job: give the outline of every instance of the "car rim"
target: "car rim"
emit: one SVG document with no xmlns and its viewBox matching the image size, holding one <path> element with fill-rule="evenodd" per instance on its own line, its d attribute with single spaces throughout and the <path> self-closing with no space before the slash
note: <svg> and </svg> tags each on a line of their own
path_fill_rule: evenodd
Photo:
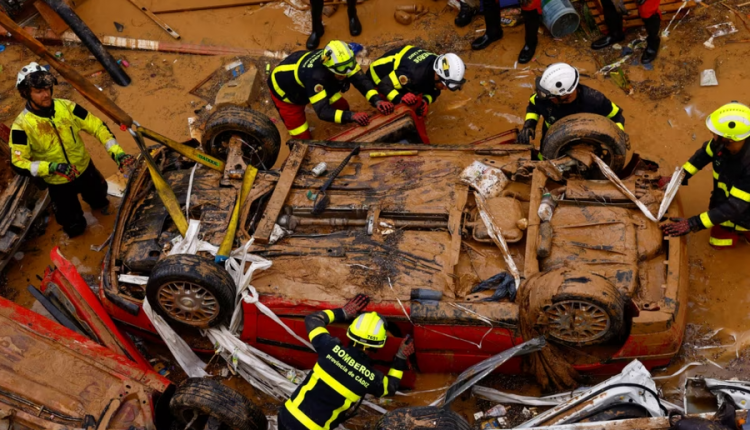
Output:
<svg viewBox="0 0 750 430">
<path fill-rule="evenodd" d="M 210 144 L 212 148 L 215 148 L 216 154 L 226 156 L 227 152 L 227 145 L 232 134 L 239 135 L 242 143 L 242 157 L 246 164 L 266 170 L 273 166 L 265 166 L 264 161 L 266 157 L 266 153 L 262 142 L 255 138 L 250 134 L 238 131 L 226 131 L 214 137 Z"/>
<path fill-rule="evenodd" d="M 593 341 L 602 337 L 608 332 L 611 324 L 609 315 L 603 308 L 590 302 L 579 300 L 567 300 L 553 303 L 546 311 L 552 336 L 561 340 L 574 343 L 584 343 Z"/>
<path fill-rule="evenodd" d="M 158 303 L 170 317 L 190 325 L 204 325 L 214 319 L 219 314 L 219 306 L 215 297 L 208 290 L 201 286 L 187 282 L 175 282 L 164 284 L 159 290 L 158 299 Z"/>
</svg>

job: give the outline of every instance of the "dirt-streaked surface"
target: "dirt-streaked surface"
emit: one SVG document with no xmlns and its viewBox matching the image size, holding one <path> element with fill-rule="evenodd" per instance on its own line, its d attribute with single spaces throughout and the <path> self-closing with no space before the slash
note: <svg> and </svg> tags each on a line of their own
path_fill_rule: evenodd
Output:
<svg viewBox="0 0 750 430">
<path fill-rule="evenodd" d="M 570 62 L 582 71 L 582 83 L 601 90 L 625 110 L 626 128 L 637 151 L 668 169 L 682 164 L 709 136 L 704 124 L 705 116 L 722 104 L 734 100 L 750 104 L 747 62 L 750 44 L 727 44 L 725 40 L 750 38 L 740 21 L 719 4 L 696 7 L 663 44 L 652 71 L 633 65 L 624 67 L 636 90 L 629 96 L 594 71 L 598 68 L 586 41 L 575 35 L 558 42 L 546 35 L 541 36 L 536 61 L 530 64 L 533 70 L 561 60 Z M 520 125 L 535 76 L 534 71 L 512 68 L 522 44 L 522 27 L 507 29 L 503 40 L 482 53 L 469 51 L 469 43 L 483 26 L 481 17 L 465 29 L 453 28 L 454 12 L 445 8 L 445 1 L 417 0 L 368 0 L 358 8 L 364 28 L 363 36 L 349 37 L 343 8 L 326 21 L 325 41 L 335 38 L 357 41 L 376 55 L 405 41 L 424 40 L 427 48 L 438 50 L 454 50 L 468 63 L 465 90 L 454 93 L 444 93 L 432 108 L 426 125 L 434 143 L 468 142 Z M 717 252 L 708 246 L 708 232 L 693 233 L 688 241 L 691 269 L 689 303 L 689 320 L 706 334 L 722 327 L 721 343 L 731 343 L 733 334 L 738 341 L 729 348 L 686 350 L 686 360 L 707 357 L 741 377 L 746 366 L 750 341 L 749 246 L 744 243 L 732 251 Z M 91 80 L 143 125 L 178 140 L 188 140 L 187 118 L 207 103 L 187 93 L 198 82 L 233 57 L 210 57 L 113 50 L 114 57 L 127 59 L 131 65 L 126 71 L 134 80 L 128 88 L 117 87 L 104 73 Z M 273 3 L 263 7 L 240 7 L 222 10 L 161 15 L 181 36 L 183 42 L 290 51 L 303 49 L 307 35 L 296 31 L 294 22 L 283 14 L 284 7 Z M 66 239 L 52 217 L 46 234 L 24 245 L 25 258 L 7 271 L 8 282 L 20 304 L 30 306 L 31 300 L 25 291 L 26 284 L 39 284 L 37 278 L 49 263 L 49 250 L 59 244 L 64 255 L 75 262 L 81 273 L 97 277 L 102 254 L 91 251 L 89 246 L 101 244 L 110 232 L 115 216 L 86 215 L 91 224 L 85 235 L 72 240 Z M 125 0 L 90 0 L 77 10 L 95 33 L 172 42 L 172 38 Z M 0 56 L 4 70 L 0 74 L 0 120 L 9 125 L 24 105 L 13 88 L 18 68 L 36 58 L 20 46 L 9 46 Z M 705 171 L 690 181 L 690 186 L 681 193 L 686 215 L 698 214 L 706 208 L 711 187 L 711 174 Z M 422 3 L 430 12 L 408 28 L 393 21 L 393 5 Z M 79 47 L 56 47 L 67 61 L 81 71 L 92 73 L 101 68 Z M 733 19 L 739 33 L 714 40 L 715 50 L 705 49 L 702 43 L 709 37 L 703 27 Z M 117 171 L 103 147 L 87 136 L 86 141 L 93 158 L 106 177 Z M 699 72 L 711 68 L 717 70 L 718 87 L 699 87 Z M 307 115 L 319 138 L 341 128 L 318 121 L 310 111 Z M 420 389 L 434 388 L 449 382 L 451 377 L 427 376 L 417 381 Z M 110 126 L 125 149 L 133 154 L 136 145 L 128 135 Z M 362 97 L 352 89 L 346 96 L 355 109 L 370 109 Z M 56 87 L 56 96 L 83 101 L 67 84 Z M 278 119 L 263 88 L 263 96 L 255 107 Z M 717 367 L 693 367 L 687 374 L 713 374 Z M 434 398 L 431 393 L 409 399 L 414 405 Z M 125 24 L 124 33 L 116 33 L 113 21 Z M 474 406 L 461 402 L 461 409 L 467 416 Z M 160 0 L 144 1 L 147 6 L 157 7 Z M 681 363 L 671 366 L 665 375 L 681 367 Z M 257 63 L 263 71 L 267 62 L 264 58 Z M 285 140 L 288 136 L 282 125 L 281 132 Z M 494 66 L 495 70 L 475 64 Z"/>
</svg>

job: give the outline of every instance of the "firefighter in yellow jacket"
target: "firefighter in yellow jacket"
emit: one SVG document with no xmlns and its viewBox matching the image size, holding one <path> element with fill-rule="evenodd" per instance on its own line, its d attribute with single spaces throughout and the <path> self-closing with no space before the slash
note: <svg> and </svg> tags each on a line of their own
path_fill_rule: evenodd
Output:
<svg viewBox="0 0 750 430">
<path fill-rule="evenodd" d="M 52 98 L 53 86 L 57 84 L 56 78 L 36 63 L 32 62 L 19 72 L 16 86 L 20 94 L 27 102 L 25 109 L 16 119 L 11 128 L 10 143 L 13 169 L 20 175 L 42 178 L 48 186 L 56 219 L 70 238 L 85 232 L 86 222 L 78 197 L 79 193 L 92 209 L 100 209 L 104 214 L 108 214 L 107 183 L 94 165 L 79 133 L 84 131 L 97 138 L 105 147 L 121 171 L 132 165 L 135 159 L 123 151 L 106 125 L 98 118 L 72 101 Z"/>
</svg>

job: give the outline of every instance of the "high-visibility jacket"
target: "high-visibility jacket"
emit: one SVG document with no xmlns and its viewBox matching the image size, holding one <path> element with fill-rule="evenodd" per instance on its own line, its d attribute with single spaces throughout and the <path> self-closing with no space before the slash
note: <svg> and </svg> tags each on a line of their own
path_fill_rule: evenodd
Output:
<svg viewBox="0 0 750 430">
<path fill-rule="evenodd" d="M 342 93 L 347 92 L 351 84 L 374 106 L 381 100 L 373 84 L 364 74 L 358 64 L 343 80 L 338 80 L 335 75 L 323 64 L 322 55 L 325 50 L 320 50 L 294 52 L 284 59 L 272 72 L 267 81 L 269 88 L 276 97 L 284 102 L 297 105 L 306 105 L 310 103 L 321 120 L 338 123 L 348 123 L 353 122 L 351 111 L 345 111 L 333 108 L 331 105 L 342 98 Z"/>
<path fill-rule="evenodd" d="M 590 113 L 604 116 L 612 120 L 620 129 L 624 130 L 624 121 L 623 110 L 600 92 L 580 83 L 577 87 L 578 92 L 575 100 L 570 103 L 555 104 L 550 99 L 541 99 L 534 93 L 530 98 L 527 108 L 525 120 L 537 122 L 541 117 L 545 118 L 542 131 L 544 136 L 548 128 L 557 121 L 567 116 L 580 113 Z"/>
<path fill-rule="evenodd" d="M 13 166 L 23 171 L 27 171 L 31 176 L 40 177 L 50 184 L 59 184 L 68 183 L 67 179 L 50 171 L 50 163 L 65 163 L 74 166 L 79 173 L 84 173 L 90 162 L 90 156 L 79 133 L 84 131 L 97 138 L 106 148 L 112 158 L 124 153 L 107 126 L 98 118 L 79 105 L 71 101 L 62 99 L 54 99 L 50 117 L 40 116 L 27 108 L 17 117 L 12 125 L 9 141 Z"/>
<path fill-rule="evenodd" d="M 426 50 L 407 45 L 388 52 L 371 64 L 369 70 L 370 75 L 380 92 L 395 104 L 399 104 L 402 98 L 407 92 L 422 96 L 430 105 L 437 99 L 441 92 L 435 85 L 435 74 L 433 66 L 438 56 Z"/>
<path fill-rule="evenodd" d="M 713 165 L 713 176 L 714 186 L 709 205 L 709 210 L 695 217 L 693 221 L 699 221 L 704 228 L 710 228 L 719 225 L 741 231 L 748 231 L 750 227 L 750 144 L 746 143 L 737 154 L 732 154 L 720 143 L 712 139 L 705 143 L 683 166 L 689 179 L 710 163 Z"/>
<path fill-rule="evenodd" d="M 396 357 L 387 375 L 373 368 L 370 359 L 363 350 L 342 346 L 338 338 L 331 336 L 324 326 L 335 321 L 345 321 L 345 315 L 342 309 L 320 311 L 307 316 L 305 322 L 309 338 L 318 354 L 318 360 L 313 369 L 281 408 L 278 421 L 289 430 L 333 430 L 347 418 L 346 411 L 358 405 L 367 393 L 379 397 L 394 395 L 399 387 L 403 372 L 408 366 L 406 360 Z"/>
</svg>

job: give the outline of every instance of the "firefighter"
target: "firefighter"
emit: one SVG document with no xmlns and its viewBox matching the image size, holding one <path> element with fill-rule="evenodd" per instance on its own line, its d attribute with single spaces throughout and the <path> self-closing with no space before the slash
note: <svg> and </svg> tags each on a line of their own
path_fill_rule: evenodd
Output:
<svg viewBox="0 0 750 430">
<path fill-rule="evenodd" d="M 542 8 L 541 0 L 523 0 L 521 3 L 521 11 L 524 22 L 524 28 L 525 42 L 523 47 L 519 54 L 518 59 L 518 64 L 525 64 L 529 62 L 533 59 L 538 42 L 538 33 L 541 20 Z M 500 6 L 497 0 L 482 0 L 484 8 L 484 12 L 486 27 L 485 34 L 474 40 L 471 45 L 473 50 L 480 50 L 484 49 L 494 42 L 501 39 L 503 35 L 501 24 Z"/>
<path fill-rule="evenodd" d="M 750 144 L 745 143 L 750 134 L 750 107 L 734 101 L 721 107 L 707 117 L 706 125 L 713 135 L 683 166 L 686 176 L 686 181 L 710 163 L 713 167 L 714 187 L 710 199 L 708 211 L 687 219 L 675 218 L 661 226 L 667 236 L 680 236 L 705 229 L 711 229 L 709 242 L 715 249 L 725 249 L 734 247 L 741 236 L 750 241 Z"/>
<path fill-rule="evenodd" d="M 324 0 L 311 0 L 312 32 L 307 40 L 306 47 L 309 50 L 314 50 L 318 48 L 321 39 L 324 34 L 324 29 L 322 17 L 324 6 Z M 356 6 L 357 0 L 347 0 L 347 9 L 349 20 L 349 27 L 350 35 L 355 36 L 361 35 L 362 27 L 358 18 Z"/>
<path fill-rule="evenodd" d="M 90 207 L 108 214 L 107 183 L 92 161 L 79 134 L 82 130 L 98 139 L 102 143 L 121 171 L 131 166 L 136 159 L 124 152 L 105 123 L 82 107 L 71 101 L 53 98 L 53 86 L 57 84 L 57 78 L 33 61 L 18 73 L 16 87 L 22 97 L 27 100 L 24 111 L 16 118 L 11 128 L 10 143 L 13 169 L 20 175 L 41 178 L 48 187 L 56 220 L 70 238 L 78 236 L 84 232 L 87 224 L 78 197 L 79 193 Z"/>
<path fill-rule="evenodd" d="M 478 12 L 478 8 L 475 0 L 458 0 L 459 6 L 460 8 L 456 18 L 455 17 L 454 24 L 458 27 L 464 27 L 471 23 L 474 17 Z"/>
<path fill-rule="evenodd" d="M 394 104 L 403 103 L 410 106 L 419 105 L 416 112 L 422 116 L 426 115 L 430 104 L 434 103 L 439 96 L 442 90 L 459 91 L 464 83 L 465 66 L 462 60 L 455 54 L 450 53 L 441 55 L 434 54 L 423 49 L 408 45 L 394 49 L 372 63 L 369 69 L 370 76 L 377 87 L 378 91 Z"/>
<path fill-rule="evenodd" d="M 544 117 L 539 159 L 541 159 L 541 150 L 544 146 L 544 137 L 549 127 L 555 122 L 569 115 L 581 113 L 591 113 L 605 116 L 613 121 L 620 129 L 624 131 L 624 123 L 623 110 L 598 91 L 579 83 L 579 73 L 577 69 L 565 63 L 556 63 L 549 66 L 540 78 L 536 79 L 536 91 L 530 98 L 523 127 L 518 136 L 518 143 L 528 144 L 534 139 L 536 127 L 540 117 Z"/>
<path fill-rule="evenodd" d="M 660 43 L 659 28 L 660 30 L 661 13 L 659 9 L 660 0 L 637 0 L 637 7 L 639 15 L 644 22 L 647 33 L 647 46 L 642 55 L 641 59 L 641 63 L 648 64 L 652 62 L 657 56 Z M 591 46 L 594 50 L 602 49 L 624 40 L 623 21 L 623 17 L 613 3 L 613 0 L 601 0 L 605 22 L 609 30 L 608 34 L 594 41 Z"/>
<path fill-rule="evenodd" d="M 351 341 L 350 346 L 342 346 L 339 339 L 330 335 L 325 326 L 332 323 L 350 320 L 367 306 L 370 298 L 360 293 L 342 308 L 317 312 L 307 316 L 305 322 L 309 338 L 318 354 L 317 363 L 303 382 L 281 408 L 278 418 L 279 430 L 325 430 L 334 429 L 353 415 L 366 394 L 382 397 L 394 394 L 399 387 L 403 372 L 408 368 L 407 359 L 414 351 L 414 344 L 409 335 L 403 340 L 387 375 L 373 368 L 368 352 L 372 349 L 382 348 L 386 344 L 387 332 L 387 322 L 374 312 L 360 314 L 350 325 L 346 335 Z"/>
<path fill-rule="evenodd" d="M 283 60 L 272 72 L 267 82 L 275 105 L 292 138 L 301 139 L 312 139 L 305 113 L 305 106 L 311 103 L 320 120 L 341 124 L 356 123 L 363 127 L 370 123 L 368 112 L 351 112 L 348 102 L 341 96 L 353 84 L 366 99 L 383 114 L 387 115 L 393 112 L 393 103 L 381 100 L 372 82 L 362 71 L 349 44 L 339 41 L 331 41 L 324 49 L 311 51 L 300 51 L 293 53 Z"/>
</svg>

